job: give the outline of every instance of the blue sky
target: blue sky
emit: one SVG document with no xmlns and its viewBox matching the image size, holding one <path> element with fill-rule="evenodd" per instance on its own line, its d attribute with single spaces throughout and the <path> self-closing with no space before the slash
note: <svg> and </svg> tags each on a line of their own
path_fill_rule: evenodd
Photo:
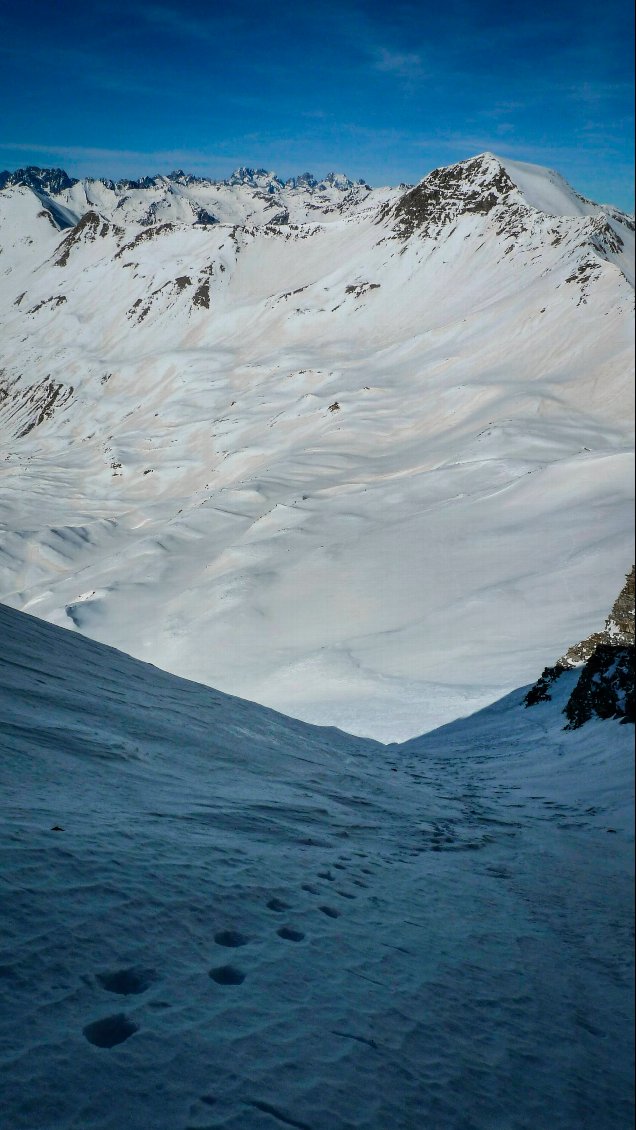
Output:
<svg viewBox="0 0 636 1130">
<path fill-rule="evenodd" d="M 380 184 L 417 181 L 435 166 L 460 160 L 485 149 L 558 169 L 579 190 L 595 199 L 633 209 L 633 14 L 630 0 L 558 0 L 519 7 L 503 0 L 391 2 L 377 0 L 229 1 L 91 0 L 86 5 L 63 0 L 0 0 L 0 168 L 58 164 L 74 175 L 134 176 L 181 167 L 198 174 L 225 177 L 239 164 L 266 167 L 286 176 L 309 169 L 319 175 L 333 169 Z"/>
</svg>

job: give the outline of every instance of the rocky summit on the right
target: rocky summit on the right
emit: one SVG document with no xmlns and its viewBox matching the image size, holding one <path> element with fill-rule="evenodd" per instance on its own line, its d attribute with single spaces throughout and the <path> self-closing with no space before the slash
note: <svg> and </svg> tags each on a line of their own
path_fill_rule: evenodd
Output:
<svg viewBox="0 0 636 1130">
<path fill-rule="evenodd" d="M 581 667 L 581 674 L 564 708 L 564 713 L 567 719 L 565 729 L 576 729 L 594 717 L 602 719 L 616 718 L 625 723 L 634 723 L 636 719 L 635 680 L 635 571 L 633 565 L 605 623 L 604 628 L 569 648 L 553 667 L 547 667 L 525 697 L 525 706 L 531 706 L 551 698 L 550 689 L 565 670 Z"/>
</svg>

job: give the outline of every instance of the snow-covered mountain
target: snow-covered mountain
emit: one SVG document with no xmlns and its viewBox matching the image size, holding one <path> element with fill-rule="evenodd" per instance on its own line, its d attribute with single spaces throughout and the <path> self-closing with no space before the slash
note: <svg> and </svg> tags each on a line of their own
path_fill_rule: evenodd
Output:
<svg viewBox="0 0 636 1130">
<path fill-rule="evenodd" d="M 362 180 L 352 181 L 345 174 L 332 172 L 320 181 L 308 172 L 284 181 L 275 174 L 264 169 L 237 168 L 227 180 L 217 181 L 188 174 L 181 170 L 136 180 L 77 179 L 68 177 L 64 170 L 28 167 L 14 172 L 0 173 L 0 190 L 26 187 L 36 194 L 62 227 L 73 226 L 91 209 L 97 210 L 101 216 L 119 224 L 153 225 L 163 222 L 173 222 L 182 225 L 209 225 L 219 223 L 258 225 L 300 223 L 319 218 L 323 221 L 370 207 L 397 194 L 397 190 L 374 190 Z"/>
<path fill-rule="evenodd" d="M 633 220 L 615 209 L 584 200 L 555 173 L 486 154 L 432 173 L 417 186 L 375 190 L 336 175 L 317 183 L 307 174 L 285 183 L 266 171 L 242 169 L 221 184 L 177 173 L 136 182 L 74 181 L 58 169 L 4 177 L 0 200 L 0 309 L 3 337 L 0 418 L 1 600 L 176 672 L 297 715 L 388 740 L 410 737 L 529 681 L 571 643 L 598 628 L 633 558 Z"/>
<path fill-rule="evenodd" d="M 633 1122 L 631 981 L 633 905 L 633 728 L 595 719 L 568 732 L 561 711 L 581 672 L 565 671 L 551 698 L 527 710 L 522 689 L 476 714 L 404 745 L 390 747 L 307 725 L 167 674 L 88 639 L 0 606 L 0 778 L 1 782 L 0 1103 L 9 1130 L 274 1130 L 289 1126 L 307 1130 L 491 1130 L 496 1127 L 616 1130 Z"/>
</svg>

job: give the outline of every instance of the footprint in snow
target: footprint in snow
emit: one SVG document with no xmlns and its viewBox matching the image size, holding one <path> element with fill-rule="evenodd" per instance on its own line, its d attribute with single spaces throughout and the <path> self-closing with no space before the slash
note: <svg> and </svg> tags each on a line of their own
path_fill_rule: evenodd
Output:
<svg viewBox="0 0 636 1130">
<path fill-rule="evenodd" d="M 124 1042 L 138 1030 L 138 1026 L 122 1013 L 95 1021 L 83 1027 L 83 1033 L 88 1042 L 100 1048 L 110 1048 Z"/>
<path fill-rule="evenodd" d="M 267 908 L 273 911 L 278 912 L 282 912 L 291 909 L 290 905 L 282 900 L 277 898 L 271 898 L 267 903 Z"/>
<path fill-rule="evenodd" d="M 287 927 L 282 927 L 277 930 L 278 936 L 285 940 L 296 942 L 299 942 L 303 940 L 305 936 L 303 932 Z"/>
<path fill-rule="evenodd" d="M 226 965 L 211 969 L 208 976 L 216 983 L 222 985 L 239 985 L 243 983 L 247 975 L 233 965 Z"/>
<path fill-rule="evenodd" d="M 340 916 L 340 912 L 334 908 L 326 905 L 321 905 L 318 909 L 327 916 L 331 918 L 336 918 Z"/>
<path fill-rule="evenodd" d="M 96 974 L 96 979 L 102 987 L 109 992 L 122 995 L 136 995 L 145 992 L 158 977 L 154 970 L 143 970 L 135 968 L 128 968 L 114 971 Z"/>
<path fill-rule="evenodd" d="M 214 936 L 214 941 L 219 945 L 231 948 L 237 948 L 248 944 L 249 940 L 245 935 L 235 930 L 227 930 L 218 932 Z"/>
<path fill-rule="evenodd" d="M 192 1121 L 188 1122 L 183 1130 L 208 1130 L 210 1123 L 209 1121 L 211 1114 L 210 1108 L 215 1105 L 217 1101 L 216 1096 L 209 1094 L 201 1096 L 190 1105 L 189 1116 Z"/>
</svg>

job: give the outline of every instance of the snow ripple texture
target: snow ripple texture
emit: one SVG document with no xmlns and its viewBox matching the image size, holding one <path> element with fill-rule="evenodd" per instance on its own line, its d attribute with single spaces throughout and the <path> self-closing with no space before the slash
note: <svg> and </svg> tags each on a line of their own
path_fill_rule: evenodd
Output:
<svg viewBox="0 0 636 1130">
<path fill-rule="evenodd" d="M 520 690 L 477 715 L 402 746 L 386 746 L 311 726 L 170 675 L 13 610 L 1 608 L 0 678 L 2 796 L 1 1106 L 7 1130 L 423 1130 L 582 1130 L 623 1130 L 632 1121 L 631 1058 L 631 728 L 606 721 L 564 734 L 560 709 L 576 673 L 566 673 L 553 701 L 525 710 Z"/>
</svg>

